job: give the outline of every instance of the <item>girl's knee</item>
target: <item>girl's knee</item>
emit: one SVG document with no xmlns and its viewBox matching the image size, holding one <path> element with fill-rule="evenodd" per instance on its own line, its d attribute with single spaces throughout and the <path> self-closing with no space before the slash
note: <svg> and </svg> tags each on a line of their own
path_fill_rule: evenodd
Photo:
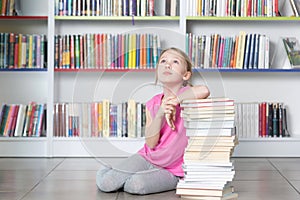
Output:
<svg viewBox="0 0 300 200">
<path fill-rule="evenodd" d="M 111 169 L 107 168 L 103 168 L 105 169 L 101 169 L 97 171 L 96 180 L 96 184 L 99 189 L 104 192 L 111 192 L 115 190 L 116 190 L 114 186 L 113 187 L 114 183 L 110 180 L 112 179 L 107 175 L 108 173 Z"/>
<path fill-rule="evenodd" d="M 137 194 L 141 195 L 148 194 L 147 184 L 145 184 L 145 182 L 140 176 L 136 175 L 137 176 L 133 176 L 126 181 L 124 185 L 124 191 L 133 194 Z"/>
</svg>

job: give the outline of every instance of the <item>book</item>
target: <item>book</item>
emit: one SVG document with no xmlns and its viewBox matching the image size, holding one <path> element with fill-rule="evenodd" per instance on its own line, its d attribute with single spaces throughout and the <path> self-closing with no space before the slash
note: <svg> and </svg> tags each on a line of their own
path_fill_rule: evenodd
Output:
<svg viewBox="0 0 300 200">
<path fill-rule="evenodd" d="M 234 102 L 232 99 L 220 97 L 212 97 L 214 98 L 198 99 L 191 99 L 185 100 L 181 103 L 181 107 L 187 108 L 198 107 L 202 107 L 225 106 L 232 106 Z"/>
<path fill-rule="evenodd" d="M 283 40 L 284 46 L 288 57 L 291 65 L 294 68 L 300 68 L 300 45 L 299 40 L 295 37 L 285 37 L 281 40 Z"/>
<path fill-rule="evenodd" d="M 231 120 L 225 121 L 221 120 L 219 121 L 184 121 L 184 125 L 185 127 L 190 129 L 195 128 L 193 129 L 202 128 L 233 128 L 235 127 L 234 123 L 235 124 L 233 120 Z"/>
<path fill-rule="evenodd" d="M 210 128 L 204 129 L 206 128 L 196 129 L 191 129 L 187 128 L 186 131 L 186 135 L 189 136 L 232 136 L 236 134 L 236 129 L 234 128 L 221 128 L 223 129 L 215 128 Z"/>
<path fill-rule="evenodd" d="M 221 197 L 204 196 L 195 196 L 181 195 L 181 199 L 188 200 L 237 200 L 238 198 L 238 193 L 233 192 L 231 193 L 225 194 Z"/>
<path fill-rule="evenodd" d="M 223 189 L 200 189 L 182 188 L 177 188 L 176 193 L 176 194 L 181 195 L 199 196 L 212 196 L 221 197 L 226 194 L 234 192 L 233 191 L 233 187 L 227 187 Z"/>
</svg>

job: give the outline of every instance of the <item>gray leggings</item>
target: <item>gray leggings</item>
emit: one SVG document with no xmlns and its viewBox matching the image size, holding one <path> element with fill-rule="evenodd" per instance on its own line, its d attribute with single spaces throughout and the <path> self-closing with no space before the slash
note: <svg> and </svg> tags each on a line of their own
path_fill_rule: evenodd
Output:
<svg viewBox="0 0 300 200">
<path fill-rule="evenodd" d="M 125 192 L 133 194 L 148 194 L 161 192 L 176 189 L 177 183 L 179 178 L 168 171 L 162 168 L 157 167 L 146 160 L 138 154 L 134 154 L 120 163 L 117 167 L 113 168 L 105 166 L 97 172 L 96 182 L 99 189 L 104 192 L 113 192 L 123 188 Z"/>
</svg>

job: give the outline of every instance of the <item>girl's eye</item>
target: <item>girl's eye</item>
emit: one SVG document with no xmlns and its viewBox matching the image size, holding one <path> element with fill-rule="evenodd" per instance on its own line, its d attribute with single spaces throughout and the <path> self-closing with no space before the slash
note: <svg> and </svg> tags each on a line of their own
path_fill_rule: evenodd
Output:
<svg viewBox="0 0 300 200">
<path fill-rule="evenodd" d="M 159 62 L 161 63 L 165 63 L 167 61 L 163 59 Z"/>
<path fill-rule="evenodd" d="M 179 64 L 179 61 L 177 60 L 172 61 L 176 64 Z"/>
</svg>

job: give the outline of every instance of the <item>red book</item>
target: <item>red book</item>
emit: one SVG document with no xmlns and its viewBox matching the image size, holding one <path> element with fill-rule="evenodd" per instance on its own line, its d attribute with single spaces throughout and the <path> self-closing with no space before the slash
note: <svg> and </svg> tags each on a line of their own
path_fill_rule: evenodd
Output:
<svg viewBox="0 0 300 200">
<path fill-rule="evenodd" d="M 80 69 L 83 69 L 84 67 L 84 42 L 83 37 L 81 34 L 79 37 L 79 42 L 80 48 L 79 53 L 80 51 Z"/>
<path fill-rule="evenodd" d="M 74 41 L 75 43 L 74 39 L 74 35 L 70 35 L 70 67 L 71 69 L 75 69 L 75 54 Z"/>
<path fill-rule="evenodd" d="M 16 127 L 17 118 L 19 109 L 19 105 L 14 105 L 14 112 L 12 114 L 12 120 L 11 127 L 9 129 L 9 136 L 14 136 L 14 134 Z"/>
<path fill-rule="evenodd" d="M 262 105 L 261 120 L 262 124 L 261 122 L 261 131 L 262 137 L 266 137 L 266 102 L 263 102 Z"/>
<path fill-rule="evenodd" d="M 18 61 L 19 63 L 19 36 L 17 33 L 15 36 L 15 42 L 14 46 L 15 44 L 14 51 L 14 68 L 17 68 L 15 69 L 19 68 Z"/>
<path fill-rule="evenodd" d="M 148 13 L 149 11 L 149 16 L 154 16 L 154 0 L 148 0 L 148 6 L 149 10 Z"/>
<path fill-rule="evenodd" d="M 100 42 L 101 44 L 101 34 L 96 34 L 95 38 L 96 48 L 95 47 L 96 51 L 96 68 L 99 69 L 100 67 L 100 60 L 101 54 L 101 50 L 100 46 L 101 48 Z"/>
<path fill-rule="evenodd" d="M 32 109 L 30 115 L 28 134 L 27 136 L 30 136 L 28 137 L 32 136 L 34 123 L 35 112 L 36 108 L 36 103 L 34 102 L 30 103 L 32 104 Z"/>
</svg>

